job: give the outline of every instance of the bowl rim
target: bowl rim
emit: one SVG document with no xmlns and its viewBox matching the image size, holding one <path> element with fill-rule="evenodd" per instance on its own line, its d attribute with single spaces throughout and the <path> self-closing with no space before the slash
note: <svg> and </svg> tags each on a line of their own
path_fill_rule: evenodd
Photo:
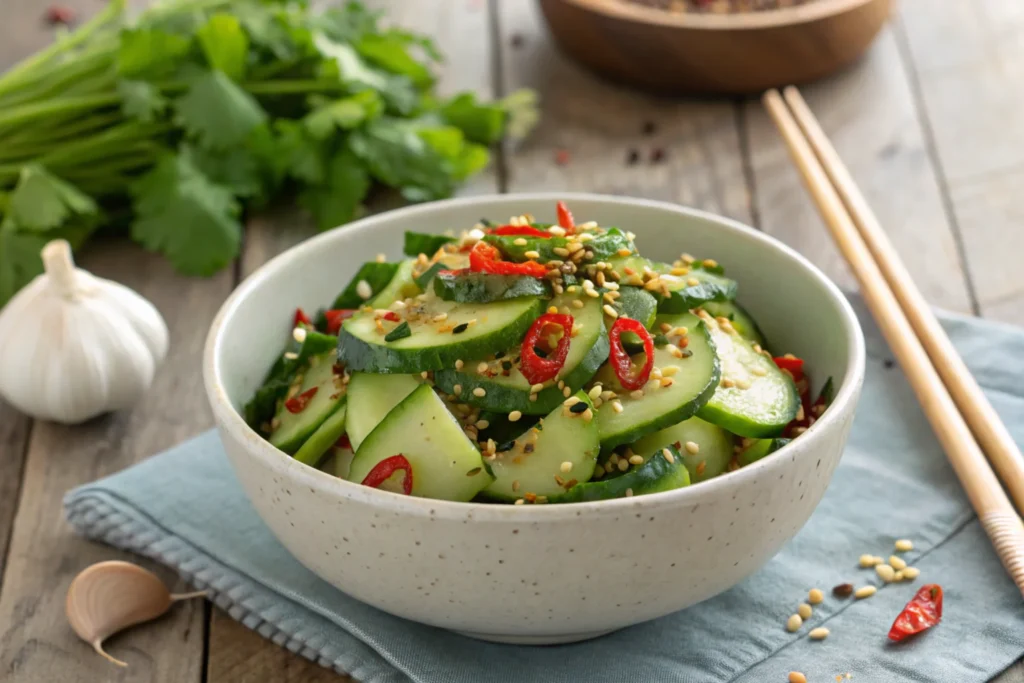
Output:
<svg viewBox="0 0 1024 683">
<path fill-rule="evenodd" d="M 890 0 L 813 0 L 806 4 L 761 11 L 720 14 L 710 14 L 667 11 L 623 0 L 545 0 L 571 5 L 581 9 L 616 19 L 635 22 L 658 27 L 705 31 L 736 31 L 778 28 L 811 23 L 853 11 L 870 4 L 884 4 Z"/>
<path fill-rule="evenodd" d="M 853 413 L 865 372 L 865 342 L 857 316 L 839 287 L 805 257 L 775 238 L 731 218 L 669 202 L 605 194 L 572 192 L 536 192 L 528 193 L 493 194 L 456 198 L 409 206 L 376 214 L 308 238 L 266 262 L 239 284 L 222 305 L 212 323 L 205 342 L 202 365 L 204 386 L 222 438 L 227 435 L 239 443 L 249 458 L 257 458 L 296 483 L 355 502 L 388 509 L 396 513 L 451 520 L 523 523 L 540 523 L 593 514 L 620 516 L 624 511 L 645 512 L 669 503 L 697 504 L 734 486 L 783 466 L 784 460 L 777 456 L 791 450 L 812 450 L 824 440 L 826 430 L 840 427 L 840 422 Z M 795 441 L 783 447 L 771 458 L 763 458 L 736 471 L 688 487 L 634 497 L 556 505 L 512 505 L 451 501 L 412 497 L 355 484 L 299 462 L 279 450 L 250 428 L 229 398 L 220 378 L 219 349 L 228 318 L 263 279 L 316 251 L 322 244 L 372 228 L 381 220 L 413 220 L 419 216 L 458 207 L 485 206 L 496 201 L 507 202 L 517 198 L 526 201 L 590 201 L 649 208 L 716 223 L 720 228 L 740 234 L 791 258 L 821 286 L 839 309 L 849 350 L 847 369 L 829 410 Z"/>
</svg>

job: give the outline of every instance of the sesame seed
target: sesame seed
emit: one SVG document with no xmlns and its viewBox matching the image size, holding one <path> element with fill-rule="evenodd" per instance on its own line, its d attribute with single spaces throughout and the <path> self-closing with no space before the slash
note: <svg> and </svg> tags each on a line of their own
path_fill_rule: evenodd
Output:
<svg viewBox="0 0 1024 683">
<path fill-rule="evenodd" d="M 307 336 L 307 332 L 305 328 L 300 327 L 296 327 L 293 331 L 293 337 L 295 341 L 299 343 L 303 343 Z"/>
<path fill-rule="evenodd" d="M 376 262 L 379 263 L 385 263 L 386 261 L 386 255 L 383 253 L 378 253 L 376 256 Z"/>
<path fill-rule="evenodd" d="M 809 619 L 812 615 L 813 611 L 810 605 L 805 603 L 801 603 L 798 607 L 797 612 L 803 620 Z"/>
<path fill-rule="evenodd" d="M 875 566 L 875 570 L 878 575 L 884 582 L 888 583 L 893 581 L 895 577 L 895 570 L 887 564 L 879 564 Z"/>
<path fill-rule="evenodd" d="M 675 463 L 675 458 L 672 452 L 667 448 L 662 449 L 662 454 L 666 461 L 671 464 Z"/>
<path fill-rule="evenodd" d="M 573 463 L 569 461 L 563 461 L 560 466 L 560 471 L 563 473 L 570 473 L 573 468 Z"/>
<path fill-rule="evenodd" d="M 570 252 L 566 248 L 560 247 L 556 247 L 552 249 L 556 255 L 564 257 L 568 257 Z"/>
<path fill-rule="evenodd" d="M 566 386 L 563 390 L 563 396 L 567 397 L 571 396 L 573 392 L 572 391 L 571 387 Z"/>
<path fill-rule="evenodd" d="M 620 471 L 625 472 L 629 467 L 629 463 L 627 459 L 620 459 L 618 462 L 617 467 Z"/>
<path fill-rule="evenodd" d="M 612 306 L 608 304 L 604 304 L 603 309 L 606 315 L 610 316 L 612 318 L 618 318 L 618 313 Z"/>
<path fill-rule="evenodd" d="M 585 287 L 585 292 L 589 297 L 594 298 L 598 298 L 601 296 L 599 292 L 593 289 L 586 289 Z M 585 281 L 588 282 L 590 281 Z"/>
<path fill-rule="evenodd" d="M 490 422 L 484 419 L 479 419 L 474 425 L 480 430 L 488 429 Z"/>
<path fill-rule="evenodd" d="M 814 588 L 809 591 L 808 596 L 808 602 L 813 605 L 820 604 L 824 599 L 824 594 L 820 589 Z"/>
<path fill-rule="evenodd" d="M 532 385 L 531 386 L 531 394 L 535 394 L 541 391 L 544 387 L 543 383 L 537 383 Z"/>
<path fill-rule="evenodd" d="M 918 568 L 909 566 L 902 570 L 903 577 L 907 580 L 913 580 L 917 578 L 920 574 L 920 570 Z"/>
<path fill-rule="evenodd" d="M 525 504 L 525 500 L 521 498 L 515 500 L 514 505 L 523 505 Z"/>
<path fill-rule="evenodd" d="M 621 248 L 617 251 L 617 255 L 621 257 L 627 257 L 631 255 L 632 253 L 630 249 L 626 248 Z"/>
<path fill-rule="evenodd" d="M 644 389 L 638 389 L 630 392 L 630 397 L 637 400 L 642 399 L 644 395 Z"/>
<path fill-rule="evenodd" d="M 460 359 L 455 361 L 455 368 L 458 370 L 462 370 L 464 366 L 464 362 Z"/>
<path fill-rule="evenodd" d="M 537 400 L 537 396 L 536 394 L 532 394 L 529 396 L 529 400 L 532 402 L 536 402 Z"/>
<path fill-rule="evenodd" d="M 452 328 L 452 334 L 460 334 L 468 329 L 470 323 L 462 323 Z"/>
<path fill-rule="evenodd" d="M 519 490 L 520 486 L 520 482 L 517 480 L 513 480 L 511 487 L 514 492 Z"/>
<path fill-rule="evenodd" d="M 516 422 L 521 419 L 522 415 L 521 411 L 516 410 L 508 413 L 508 420 L 511 422 Z"/>
<path fill-rule="evenodd" d="M 429 378 L 429 374 L 428 371 L 424 371 L 420 373 L 421 378 L 425 380 Z"/>
<path fill-rule="evenodd" d="M 579 398 L 575 396 L 572 396 L 563 401 L 563 405 L 567 407 L 571 407 L 576 404 L 580 402 Z"/>
<path fill-rule="evenodd" d="M 528 242 L 525 238 L 518 238 L 513 241 L 513 245 L 520 246 L 526 246 Z"/>
<path fill-rule="evenodd" d="M 686 284 L 689 286 L 697 286 L 701 283 L 698 279 L 691 277 L 686 280 Z"/>
<path fill-rule="evenodd" d="M 865 599 L 872 596 L 877 592 L 877 588 L 872 585 L 868 585 L 857 589 L 854 593 L 855 598 L 860 599 Z"/>
<path fill-rule="evenodd" d="M 828 636 L 830 632 L 828 628 L 823 627 L 819 627 L 810 631 L 808 635 L 812 640 L 823 640 Z"/>
<path fill-rule="evenodd" d="M 486 390 L 481 387 L 476 387 L 473 391 L 474 396 L 481 397 L 487 396 L 486 395 Z"/>
<path fill-rule="evenodd" d="M 356 286 L 356 293 L 364 301 L 368 299 L 373 295 L 373 291 L 369 283 L 365 280 L 360 280 Z"/>
<path fill-rule="evenodd" d="M 906 568 L 907 564 L 904 560 L 894 555 L 889 557 L 888 564 L 898 571 Z"/>
<path fill-rule="evenodd" d="M 895 550 L 899 552 L 908 552 L 914 549 L 913 542 L 909 540 L 905 539 L 900 539 L 895 542 Z"/>
<path fill-rule="evenodd" d="M 628 462 L 632 465 L 643 465 L 644 461 L 643 457 L 639 455 L 633 455 L 628 458 Z"/>
<path fill-rule="evenodd" d="M 691 454 L 698 454 L 700 450 L 699 444 L 695 442 L 691 441 L 687 441 L 685 444 L 685 449 Z"/>
<path fill-rule="evenodd" d="M 788 619 L 786 623 L 786 630 L 789 632 L 795 632 L 801 628 L 803 621 L 799 614 L 792 614 Z"/>
<path fill-rule="evenodd" d="M 558 384 L 557 385 L 558 389 L 563 390 L 565 387 L 565 383 L 563 380 L 559 380 Z"/>
<path fill-rule="evenodd" d="M 859 566 L 863 568 L 868 568 L 873 567 L 877 564 L 875 556 L 868 554 L 862 554 L 859 559 Z"/>
<path fill-rule="evenodd" d="M 720 385 L 726 388 L 731 388 L 735 386 L 735 382 L 729 378 L 723 378 Z"/>
<path fill-rule="evenodd" d="M 670 378 L 662 378 L 660 381 L 660 386 L 666 388 L 672 386 L 674 382 L 674 380 Z"/>
<path fill-rule="evenodd" d="M 293 352 L 286 352 L 283 354 L 285 359 L 289 360 L 293 360 L 298 358 L 298 354 Z"/>
<path fill-rule="evenodd" d="M 613 410 L 617 413 L 622 413 L 624 409 L 620 401 L 615 400 L 611 403 Z"/>
<path fill-rule="evenodd" d="M 632 488 L 627 488 L 625 492 L 625 496 L 627 497 L 631 497 L 634 495 L 633 490 Z"/>
<path fill-rule="evenodd" d="M 550 233 L 556 236 L 563 237 L 566 235 L 566 230 L 559 226 L 552 226 L 547 229 Z"/>
</svg>

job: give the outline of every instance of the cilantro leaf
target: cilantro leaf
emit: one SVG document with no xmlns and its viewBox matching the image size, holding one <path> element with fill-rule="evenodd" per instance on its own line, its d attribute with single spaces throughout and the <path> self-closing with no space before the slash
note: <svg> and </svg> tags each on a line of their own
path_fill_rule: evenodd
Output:
<svg viewBox="0 0 1024 683">
<path fill-rule="evenodd" d="M 238 18 L 230 14 L 218 13 L 211 16 L 197 32 L 197 37 L 210 67 L 221 71 L 234 80 L 241 80 L 245 74 L 249 45 L 249 40 Z"/>
<path fill-rule="evenodd" d="M 192 165 L 216 184 L 228 189 L 235 195 L 241 197 L 255 197 L 263 192 L 265 178 L 259 160 L 245 148 L 241 147 L 213 151 L 195 146 L 184 142 L 178 152 Z"/>
<path fill-rule="evenodd" d="M 372 33 L 363 35 L 356 45 L 357 52 L 371 63 L 392 73 L 407 76 L 416 87 L 427 88 L 434 82 L 434 78 L 427 67 L 413 58 L 407 51 L 406 46 L 409 41 L 404 33 L 390 32 L 385 34 Z"/>
<path fill-rule="evenodd" d="M 4 304 L 18 291 L 44 270 L 40 255 L 42 249 L 50 239 L 38 234 L 18 232 L 6 225 L 0 231 L 0 305 Z"/>
<path fill-rule="evenodd" d="M 337 129 L 351 129 L 370 119 L 377 117 L 383 108 L 380 98 L 374 90 L 366 90 L 347 97 L 324 104 L 310 112 L 303 120 L 306 129 L 314 139 L 324 140 L 331 136 Z"/>
<path fill-rule="evenodd" d="M 419 101 L 419 95 L 411 80 L 404 76 L 390 74 L 368 65 L 351 45 L 332 40 L 322 33 L 317 33 L 313 38 L 316 48 L 326 60 L 321 66 L 321 78 L 336 78 L 354 91 L 369 89 L 377 90 L 388 105 L 389 109 L 401 114 L 410 114 L 416 107 Z"/>
<path fill-rule="evenodd" d="M 44 232 L 60 227 L 71 216 L 92 215 L 98 213 L 98 207 L 92 199 L 72 185 L 51 174 L 41 166 L 33 164 L 21 168 L 17 185 L 9 197 L 8 212 L 5 222 L 10 222 L 21 231 Z"/>
<path fill-rule="evenodd" d="M 240 208 L 229 190 L 213 183 L 184 155 L 163 157 L 153 169 L 133 186 L 135 221 L 131 227 L 132 237 L 148 249 L 164 253 L 178 270 L 187 274 L 211 275 L 231 262 L 238 254 L 241 236 L 241 226 L 238 220 Z"/>
<path fill-rule="evenodd" d="M 323 155 L 322 145 L 311 137 L 301 122 L 284 119 L 275 122 L 274 127 L 277 137 L 277 158 L 285 174 L 299 181 L 315 184 L 323 183 L 326 176 L 326 162 Z"/>
<path fill-rule="evenodd" d="M 470 140 L 486 145 L 494 144 L 502 138 L 507 114 L 501 105 L 490 103 L 478 103 L 474 93 L 463 93 L 456 96 L 441 106 L 440 111 L 441 116 L 447 123 L 456 127 L 463 131 Z"/>
<path fill-rule="evenodd" d="M 181 59 L 190 51 L 192 42 L 189 37 L 154 29 L 139 28 L 126 29 L 121 32 L 117 58 L 118 73 L 128 77 L 156 77 L 166 75 L 173 72 Z"/>
<path fill-rule="evenodd" d="M 311 187 L 299 195 L 299 203 L 312 213 L 319 231 L 327 230 L 351 221 L 356 215 L 370 187 L 369 173 L 361 160 L 347 147 L 332 158 L 328 166 L 324 184 Z"/>
<path fill-rule="evenodd" d="M 341 42 L 355 42 L 365 35 L 379 32 L 378 23 L 381 13 L 368 10 L 363 4 L 355 2 L 349 2 L 341 7 L 332 8 L 314 18 L 312 22 L 316 29 L 323 33 L 333 40 Z"/>
<path fill-rule="evenodd" d="M 442 126 L 438 127 L 419 128 L 416 133 L 448 163 L 448 167 L 453 176 L 460 181 L 485 167 L 489 161 L 489 154 L 486 148 L 472 143 L 467 143 L 461 130 L 452 126 Z"/>
<path fill-rule="evenodd" d="M 404 197 L 412 201 L 423 201 L 450 196 L 454 189 L 454 181 L 448 161 L 407 122 L 392 118 L 383 118 L 352 132 L 349 142 L 356 155 L 364 161 L 375 178 L 386 184 L 400 189 Z"/>
<path fill-rule="evenodd" d="M 536 91 L 528 89 L 520 89 L 508 95 L 499 102 L 508 114 L 506 129 L 507 137 L 514 140 L 524 139 L 536 125 L 539 119 L 538 102 L 538 95 Z"/>
<path fill-rule="evenodd" d="M 266 120 L 267 115 L 254 98 L 220 71 L 206 71 L 193 78 L 186 93 L 175 101 L 176 122 L 185 128 L 190 137 L 198 141 L 201 146 L 217 149 L 223 149 L 241 144 L 252 131 Z"/>
<path fill-rule="evenodd" d="M 146 123 L 152 122 L 166 111 L 168 102 L 156 87 L 146 81 L 122 79 L 117 83 L 117 90 L 122 102 L 121 107 L 125 116 L 136 119 L 141 122 Z"/>
</svg>

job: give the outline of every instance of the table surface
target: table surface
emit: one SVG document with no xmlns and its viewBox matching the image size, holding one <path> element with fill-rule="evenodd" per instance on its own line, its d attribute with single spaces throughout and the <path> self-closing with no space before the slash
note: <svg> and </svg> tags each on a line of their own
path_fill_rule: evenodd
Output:
<svg viewBox="0 0 1024 683">
<path fill-rule="evenodd" d="M 63 617 L 64 594 L 72 577 L 91 562 L 128 556 L 72 536 L 62 518 L 61 497 L 70 488 L 123 468 L 211 426 L 212 420 L 200 382 L 200 354 L 208 324 L 234 284 L 266 260 L 312 232 L 306 222 L 284 214 L 253 218 L 238 265 L 208 280 L 178 277 L 163 260 L 123 241 L 89 247 L 79 258 L 83 267 L 131 286 L 156 303 L 170 327 L 171 352 L 153 387 L 135 409 L 72 428 L 30 420 L 0 402 L 0 677 L 11 682 L 146 681 L 176 683 L 321 682 L 346 680 L 270 643 L 199 600 L 180 605 L 164 618 L 111 639 L 109 650 L 130 663 L 128 670 L 114 669 L 73 636 Z M 940 307 L 1024 325 L 1024 234 L 1018 189 L 1024 185 L 1024 4 L 1016 0 L 901 0 L 893 21 L 860 64 L 803 92 L 869 199 L 927 299 Z M 449 54 L 441 87 L 499 96 L 522 86 L 537 89 L 543 98 L 544 123 L 524 145 L 499 155 L 493 168 L 462 190 L 464 194 L 564 189 L 639 196 L 677 202 L 738 218 L 796 247 L 844 287 L 854 283 L 807 196 L 775 131 L 756 99 L 672 100 L 651 97 L 605 83 L 562 58 L 547 35 L 534 3 L 523 0 L 377 0 L 396 22 L 434 35 Z M 0 24 L 0 69 L 44 45 L 50 38 L 36 0 L 3 0 L 5 18 Z M 101 8 L 102 0 L 64 2 L 84 16 Z M 1024 663 L 1019 662 L 997 681 L 1024 683 Z M 143 561 L 180 590 L 186 588 L 166 570 Z M 559 149 L 569 152 L 568 164 L 554 163 Z M 664 155 L 660 163 L 650 161 L 655 149 Z"/>
</svg>

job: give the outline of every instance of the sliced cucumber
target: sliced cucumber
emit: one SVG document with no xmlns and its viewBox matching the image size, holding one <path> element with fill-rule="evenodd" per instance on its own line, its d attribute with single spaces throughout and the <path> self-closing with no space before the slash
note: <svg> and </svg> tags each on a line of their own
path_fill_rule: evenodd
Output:
<svg viewBox="0 0 1024 683">
<path fill-rule="evenodd" d="M 715 345 L 722 369 L 722 384 L 698 414 L 701 418 L 718 425 L 739 436 L 758 438 L 778 436 L 796 416 L 800 406 L 799 396 L 793 381 L 779 370 L 771 358 L 755 351 L 752 347 L 752 342 L 735 333 L 726 332 L 710 315 L 705 314 L 702 320 L 707 325 Z"/>
<path fill-rule="evenodd" d="M 433 278 L 433 288 L 436 295 L 444 300 L 467 303 L 488 303 L 526 297 L 539 297 L 550 298 L 551 288 L 547 281 L 532 277 L 520 275 L 504 275 L 466 271 L 441 271 Z"/>
<path fill-rule="evenodd" d="M 456 241 L 456 238 L 450 236 L 421 233 L 406 231 L 404 235 L 403 253 L 407 256 L 416 257 L 421 253 L 429 257 L 434 255 L 440 248 L 448 244 Z"/>
<path fill-rule="evenodd" d="M 390 375 L 363 373 L 352 373 L 348 386 L 349 404 L 347 422 L 347 432 L 353 449 L 358 450 L 362 442 L 393 408 L 421 384 L 421 378 L 417 375 L 398 374 Z"/>
<path fill-rule="evenodd" d="M 730 320 L 731 324 L 740 335 L 764 348 L 767 348 L 767 341 L 752 316 L 735 301 L 711 301 L 701 304 L 702 308 L 716 318 L 723 317 Z"/>
<path fill-rule="evenodd" d="M 461 388 L 457 394 L 460 400 L 487 410 L 509 414 L 513 410 L 528 414 L 547 414 L 566 399 L 564 386 L 574 392 L 586 383 L 608 357 L 608 343 L 600 300 L 583 296 L 583 308 L 577 308 L 570 303 L 578 299 L 569 293 L 552 299 L 551 304 L 560 310 L 567 305 L 573 316 L 578 332 L 571 340 L 565 363 L 556 380 L 545 383 L 545 388 L 535 394 L 531 394 L 531 383 L 522 375 L 517 362 L 523 335 L 519 336 L 509 348 L 502 350 L 501 357 L 496 359 L 491 354 L 486 361 L 470 361 L 468 355 L 462 371 L 449 369 L 435 372 L 434 380 L 438 387 L 450 394 L 456 394 L 455 387 Z M 478 396 L 477 388 L 483 389 L 483 396 Z M 558 381 L 564 382 L 563 389 L 557 386 Z"/>
<path fill-rule="evenodd" d="M 508 420 L 508 414 L 488 411 L 480 411 L 478 419 L 486 421 L 489 425 L 484 429 L 480 430 L 478 436 L 478 443 L 485 443 L 489 439 L 493 440 L 498 446 L 499 451 L 508 450 L 512 447 L 511 443 L 524 434 L 541 420 L 541 416 L 524 414 L 515 421 Z"/>
<path fill-rule="evenodd" d="M 650 329 L 654 323 L 657 313 L 657 301 L 653 295 L 639 287 L 624 286 L 619 288 L 619 298 L 615 300 L 614 306 L 619 312 L 620 316 L 627 317 L 641 322 L 646 328 Z"/>
<path fill-rule="evenodd" d="M 342 479 L 347 479 L 354 453 L 351 448 L 336 445 L 329 450 L 327 457 L 323 458 L 317 467 L 322 471 Z"/>
<path fill-rule="evenodd" d="M 366 304 L 376 309 L 387 309 L 393 302 L 415 296 L 421 292 L 415 281 L 414 272 L 415 260 L 410 259 L 400 262 L 394 275 L 386 286 Z"/>
<path fill-rule="evenodd" d="M 776 451 L 790 442 L 789 438 L 774 438 L 770 439 L 761 439 L 755 440 L 738 454 L 738 458 L 741 465 L 748 465 Z"/>
<path fill-rule="evenodd" d="M 654 453 L 642 464 L 619 476 L 603 480 L 578 484 L 562 494 L 548 499 L 548 503 L 571 503 L 603 500 L 656 493 L 684 487 L 690 484 L 689 473 L 678 450 L 671 445 L 664 449 L 670 453 L 671 458 L 666 458 L 663 449 Z"/>
<path fill-rule="evenodd" d="M 385 342 L 383 333 L 377 328 L 376 313 L 361 312 L 345 321 L 339 337 L 339 358 L 351 371 L 382 373 L 416 373 L 451 367 L 457 360 L 485 357 L 518 343 L 543 308 L 541 299 L 528 298 L 485 304 L 464 304 L 445 301 L 428 291 L 420 303 L 405 309 L 401 314 L 410 325 L 411 335 L 392 342 Z"/>
<path fill-rule="evenodd" d="M 469 440 L 458 423 L 429 385 L 423 384 L 401 401 L 363 441 L 351 464 L 348 480 L 361 483 L 379 462 L 400 453 L 409 461 L 412 471 L 412 496 L 464 502 L 470 500 L 493 481 L 478 450 Z"/>
<path fill-rule="evenodd" d="M 665 387 L 654 388 L 655 381 L 649 382 L 642 397 L 634 398 L 629 391 L 622 388 L 611 366 L 607 364 L 595 375 L 594 381 L 602 384 L 605 390 L 613 390 L 618 396 L 615 401 L 604 401 L 598 410 L 597 419 L 603 449 L 609 450 L 619 445 L 630 443 L 659 430 L 678 423 L 694 415 L 710 398 L 718 385 L 720 370 L 714 348 L 705 326 L 692 313 L 664 318 L 673 327 L 688 327 L 687 344 L 683 358 L 677 358 L 666 345 L 655 349 L 654 367 L 662 369 L 676 368 L 675 374 L 671 375 L 672 385 Z M 621 413 L 615 410 L 616 400 L 623 407 Z M 679 338 L 669 337 L 673 343 Z"/>
<path fill-rule="evenodd" d="M 345 432 L 346 416 L 346 406 L 342 405 L 330 415 L 302 445 L 295 453 L 294 458 L 298 461 L 311 466 L 316 467 L 323 457 L 337 442 Z M 343 403 L 347 398 L 341 398 Z"/>
<path fill-rule="evenodd" d="M 337 337 L 307 330 L 305 337 L 301 343 L 292 336 L 285 351 L 276 361 L 262 384 L 244 408 L 246 423 L 266 437 L 271 431 L 269 423 L 274 415 L 280 408 L 280 402 L 294 382 L 297 376 L 306 366 L 309 358 L 333 351 L 337 346 Z"/>
<path fill-rule="evenodd" d="M 635 453 L 644 457 L 672 444 L 678 448 L 693 482 L 700 482 L 720 475 L 725 472 L 733 455 L 734 440 L 731 434 L 717 426 L 693 416 L 684 421 L 645 437 L 634 443 L 631 448 Z M 698 449 L 697 453 L 690 453 L 689 443 L 695 444 Z"/>
<path fill-rule="evenodd" d="M 511 449 L 501 452 L 488 462 L 496 479 L 481 493 L 487 498 L 510 501 L 530 493 L 540 496 L 555 496 L 565 492 L 568 481 L 588 481 L 593 473 L 600 446 L 597 427 L 593 419 L 592 403 L 584 392 L 578 392 L 575 396 L 583 410 L 559 406 L 514 442 Z M 564 468 L 564 463 L 570 463 L 571 469 Z"/>
<path fill-rule="evenodd" d="M 485 235 L 484 241 L 495 245 L 507 259 L 515 261 L 531 260 L 527 253 L 535 252 L 540 256 L 532 258 L 541 262 L 565 258 L 564 252 L 560 255 L 554 249 L 564 250 L 570 242 L 578 241 L 578 236 L 570 238 L 554 236 L 546 238 L 505 235 Z M 612 227 L 602 231 L 590 231 L 582 234 L 589 234 L 593 238 L 583 243 L 586 249 L 593 254 L 591 261 L 605 261 L 619 256 L 619 251 L 625 249 L 635 253 L 635 247 L 627 235 L 617 228 Z"/>
<path fill-rule="evenodd" d="M 301 412 L 293 413 L 288 410 L 286 401 L 282 403 L 273 421 L 274 428 L 269 437 L 269 442 L 281 450 L 291 454 L 297 451 L 307 438 L 314 433 L 329 416 L 342 406 L 346 388 L 340 375 L 335 374 L 334 369 L 336 354 L 333 351 L 310 358 L 306 367 L 296 382 L 298 386 L 290 390 L 296 396 L 317 389 Z"/>
<path fill-rule="evenodd" d="M 635 278 L 642 278 L 646 268 L 659 274 L 661 282 L 665 287 L 659 294 L 658 310 L 662 313 L 684 313 L 709 301 L 723 301 L 735 299 L 738 283 L 719 274 L 694 266 L 689 267 L 687 273 L 682 275 L 672 275 L 673 267 L 667 264 L 636 256 L 619 259 L 612 259 L 609 263 L 621 276 L 619 285 L 640 284 Z"/>
</svg>

